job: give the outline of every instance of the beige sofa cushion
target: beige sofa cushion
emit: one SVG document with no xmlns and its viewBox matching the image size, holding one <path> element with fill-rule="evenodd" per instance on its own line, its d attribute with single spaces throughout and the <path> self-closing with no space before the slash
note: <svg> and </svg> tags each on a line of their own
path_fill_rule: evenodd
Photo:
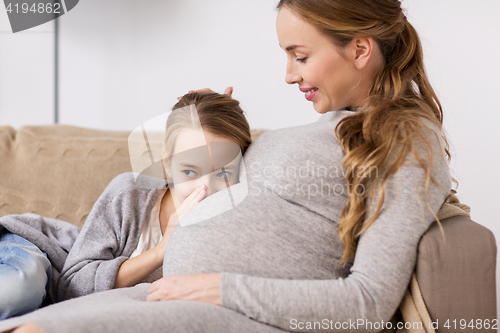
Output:
<svg viewBox="0 0 500 333">
<path fill-rule="evenodd" d="M 127 142 L 128 132 L 102 131 L 62 125 L 34 126 L 24 127 L 17 131 L 10 127 L 0 127 L 0 216 L 30 212 L 70 222 L 78 226 L 82 226 L 94 203 L 111 180 L 120 173 L 131 171 Z"/>
</svg>

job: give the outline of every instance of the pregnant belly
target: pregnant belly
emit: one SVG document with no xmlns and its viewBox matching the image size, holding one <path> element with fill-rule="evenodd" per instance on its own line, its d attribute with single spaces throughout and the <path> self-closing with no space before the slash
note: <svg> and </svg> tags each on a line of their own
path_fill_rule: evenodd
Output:
<svg viewBox="0 0 500 333">
<path fill-rule="evenodd" d="M 342 269 L 337 265 L 343 250 L 337 235 L 337 224 L 307 209 L 284 200 L 277 196 L 255 196 L 249 195 L 245 200 L 233 209 L 202 222 L 185 226 L 178 225 L 170 238 L 165 255 L 163 266 L 163 275 L 222 272 L 228 272 L 273 278 L 300 279 L 330 279 L 347 275 L 347 268 Z M 204 214 L 201 210 L 196 214 Z"/>
</svg>

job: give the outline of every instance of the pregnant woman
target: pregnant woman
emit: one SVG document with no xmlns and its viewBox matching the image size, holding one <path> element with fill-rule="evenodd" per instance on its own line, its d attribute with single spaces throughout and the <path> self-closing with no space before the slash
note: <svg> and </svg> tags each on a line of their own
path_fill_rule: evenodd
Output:
<svg viewBox="0 0 500 333">
<path fill-rule="evenodd" d="M 0 324 L 0 330 L 12 329 L 27 323 L 33 323 L 18 328 L 17 332 L 109 332 L 280 332 L 309 327 L 306 323 L 320 322 L 335 323 L 390 321 L 394 315 L 408 285 L 415 264 L 418 241 L 433 221 L 451 186 L 451 179 L 447 163 L 447 142 L 441 130 L 443 120 L 441 106 L 425 74 L 419 37 L 402 12 L 399 0 L 281 0 L 278 6 L 277 31 L 280 45 L 288 56 L 286 83 L 296 84 L 318 113 L 328 114 L 316 123 L 266 133 L 252 144 L 245 155 L 249 192 L 247 198 L 233 209 L 202 222 L 176 227 L 169 241 L 163 264 L 164 277 L 153 284 L 141 284 L 136 287 L 110 291 L 70 300 Z M 184 216 L 188 220 L 195 220 L 220 199 L 214 194 Z M 358 327 L 341 331 L 370 332 L 369 327 Z M 334 325 L 321 329 L 334 331 Z"/>
</svg>

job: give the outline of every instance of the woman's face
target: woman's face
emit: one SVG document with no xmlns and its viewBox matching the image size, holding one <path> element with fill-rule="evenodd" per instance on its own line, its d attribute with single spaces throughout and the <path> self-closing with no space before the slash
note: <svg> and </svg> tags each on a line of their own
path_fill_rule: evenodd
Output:
<svg viewBox="0 0 500 333">
<path fill-rule="evenodd" d="M 230 139 L 204 131 L 192 129 L 186 129 L 177 136 L 174 148 L 173 153 L 167 161 L 168 166 L 166 170 L 169 180 L 173 182 L 172 192 L 181 204 L 198 186 L 205 184 L 207 189 L 206 196 L 207 197 L 238 182 L 238 174 L 241 157 L 240 146 Z"/>
<path fill-rule="evenodd" d="M 344 50 L 340 50 L 332 41 L 313 26 L 302 19 L 292 11 L 283 6 L 279 11 L 277 18 L 277 33 L 280 45 L 287 54 L 286 83 L 291 84 L 298 84 L 300 91 L 304 93 L 306 99 L 313 102 L 314 109 L 320 114 L 349 107 L 361 106 L 363 100 L 366 96 L 366 92 L 360 84 L 362 77 L 352 61 L 349 61 Z"/>
</svg>

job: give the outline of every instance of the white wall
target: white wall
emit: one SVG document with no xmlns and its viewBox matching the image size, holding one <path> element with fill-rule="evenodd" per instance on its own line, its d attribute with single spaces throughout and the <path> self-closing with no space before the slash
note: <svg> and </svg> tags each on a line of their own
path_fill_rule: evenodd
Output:
<svg viewBox="0 0 500 333">
<path fill-rule="evenodd" d="M 242 1 L 226 0 L 201 1 L 197 0 L 142 1 L 132 0 L 84 0 L 60 19 L 61 38 L 60 89 L 60 119 L 62 123 L 95 128 L 131 130 L 144 121 L 168 110 L 176 101 L 176 97 L 191 89 L 210 87 L 221 92 L 228 84 L 235 87 L 234 97 L 241 101 L 252 127 L 272 129 L 302 124 L 316 120 L 318 116 L 296 87 L 284 83 L 285 54 L 279 47 L 275 32 L 275 1 L 263 0 Z M 421 34 L 424 46 L 428 73 L 445 109 L 445 128 L 453 145 L 452 167 L 459 182 L 459 199 L 472 207 L 472 219 L 490 228 L 500 240 L 499 218 L 494 206 L 500 201 L 498 176 L 500 134 L 500 108 L 496 102 L 500 92 L 500 21 L 497 17 L 500 12 L 500 2 L 496 0 L 403 0 L 409 19 Z M 0 35 L 0 125 L 46 124 L 52 120 L 52 33 Z M 6 30 L 6 16 L 3 7 L 0 11 L 0 30 Z M 35 29 L 52 32 L 53 23 L 48 23 Z"/>
<path fill-rule="evenodd" d="M 119 129 L 131 129 L 144 120 L 166 111 L 174 105 L 177 97 L 192 89 L 207 87 L 221 91 L 228 85 L 235 85 L 234 97 L 240 99 L 253 127 L 275 128 L 300 124 L 312 121 L 318 118 L 295 87 L 284 85 L 284 54 L 279 47 L 275 31 L 275 13 L 273 3 L 267 0 L 241 1 L 216 0 L 212 1 L 187 0 L 179 1 L 149 1 L 145 3 L 132 0 L 109 0 L 104 3 L 90 0 L 80 2 L 76 8 L 61 19 L 61 122 L 91 127 Z"/>
<path fill-rule="evenodd" d="M 23 32 L 13 34 L 10 25 L 3 2 L 0 6 L 0 126 L 7 125 L 17 127 L 27 124 L 51 124 L 54 120 L 54 22 L 50 22 Z"/>
</svg>

